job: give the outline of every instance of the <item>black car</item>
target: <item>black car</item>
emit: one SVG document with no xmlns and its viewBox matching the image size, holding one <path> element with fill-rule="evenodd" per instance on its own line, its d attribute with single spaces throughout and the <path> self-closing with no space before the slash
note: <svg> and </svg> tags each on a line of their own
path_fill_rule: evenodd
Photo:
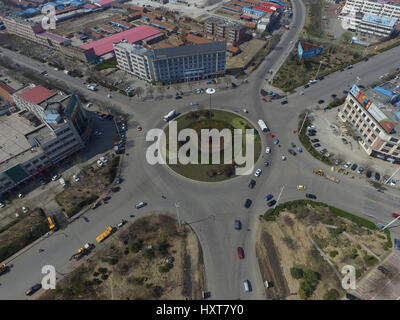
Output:
<svg viewBox="0 0 400 320">
<path fill-rule="evenodd" d="M 380 175 L 377 171 L 375 174 L 375 180 L 378 181 L 380 180 Z"/>
<path fill-rule="evenodd" d="M 236 230 L 240 230 L 241 228 L 241 221 L 239 220 L 235 220 L 235 228 Z"/>
<path fill-rule="evenodd" d="M 331 94 L 332 99 L 333 98 L 336 98 L 338 96 L 335 94 Z"/>
<path fill-rule="evenodd" d="M 366 89 L 364 88 L 366 87 L 361 84 L 359 84 L 358 87 L 364 89 Z"/>
<path fill-rule="evenodd" d="M 309 88 L 309 85 L 307 84 L 303 87 L 305 88 Z"/>
<path fill-rule="evenodd" d="M 288 152 L 294 156 L 296 155 L 296 152 L 291 149 L 288 149 Z"/>
<path fill-rule="evenodd" d="M 311 132 L 311 134 L 309 131 L 308 136 L 312 137 L 310 136 L 316 136 L 316 133 L 315 132 Z"/>
<path fill-rule="evenodd" d="M 346 298 L 349 300 L 360 300 L 360 298 L 356 297 L 356 296 L 349 293 L 346 293 Z"/>
<path fill-rule="evenodd" d="M 324 76 L 322 76 L 317 79 L 319 80 L 323 80 L 324 78 Z"/>
<path fill-rule="evenodd" d="M 369 178 L 371 178 L 372 174 L 372 172 L 368 170 L 366 173 L 366 177 Z"/>
<path fill-rule="evenodd" d="M 115 182 L 116 185 L 121 184 L 123 180 L 121 179 L 123 178 L 117 178 Z"/>
<path fill-rule="evenodd" d="M 271 207 L 276 204 L 276 200 L 272 200 L 266 204 L 269 205 L 267 206 Z"/>
<path fill-rule="evenodd" d="M 314 144 L 314 148 L 317 148 L 321 146 L 319 143 L 315 143 L 317 144 Z"/>
<path fill-rule="evenodd" d="M 288 101 L 286 100 L 282 101 L 281 102 L 282 106 L 283 105 L 288 103 Z"/>
<path fill-rule="evenodd" d="M 348 91 L 347 90 L 343 90 L 343 92 L 344 94 L 348 94 Z"/>
<path fill-rule="evenodd" d="M 351 167 L 351 170 L 353 171 L 359 166 L 357 164 L 353 164 Z"/>
<path fill-rule="evenodd" d="M 25 294 L 29 296 L 33 294 L 42 288 L 42 285 L 40 284 L 35 284 L 35 285 L 28 289 L 25 293 Z"/>
<path fill-rule="evenodd" d="M 244 208 L 249 208 L 251 206 L 252 202 L 250 199 L 247 199 L 244 205 L 246 207 Z"/>
<path fill-rule="evenodd" d="M 344 71 L 343 67 L 341 70 L 340 68 L 340 72 L 343 72 Z"/>
<path fill-rule="evenodd" d="M 110 114 L 106 116 L 106 119 L 111 120 L 113 120 L 113 115 Z"/>
<path fill-rule="evenodd" d="M 320 149 L 320 154 L 323 154 L 327 152 L 327 149 L 325 148 L 321 150 Z"/>
<path fill-rule="evenodd" d="M 270 163 L 271 162 L 267 161 L 265 163 L 264 161 L 264 166 L 267 167 L 269 167 Z"/>
<path fill-rule="evenodd" d="M 369 59 L 370 58 L 366 57 L 365 56 L 364 61 L 368 61 Z"/>
<path fill-rule="evenodd" d="M 311 143 L 315 143 L 319 142 L 319 139 L 311 139 L 311 141 L 310 139 Z"/>
<path fill-rule="evenodd" d="M 249 184 L 248 187 L 251 189 L 253 189 L 256 184 L 256 181 L 252 179 Z"/>
<path fill-rule="evenodd" d="M 317 102 L 320 104 L 324 103 L 324 99 L 323 101 L 322 99 Z"/>
<path fill-rule="evenodd" d="M 381 265 L 382 266 L 379 266 L 376 268 L 384 274 L 387 275 L 391 274 L 390 273 L 385 267 Z"/>
<path fill-rule="evenodd" d="M 176 99 L 182 99 L 182 96 L 179 96 L 179 95 L 174 98 Z"/>
<path fill-rule="evenodd" d="M 232 88 L 236 88 L 237 87 L 237 83 L 236 85 L 233 81 L 232 84 Z"/>
<path fill-rule="evenodd" d="M 310 194 L 308 192 L 305 196 L 307 197 L 305 198 L 313 199 L 317 199 L 317 198 L 314 194 Z"/>
</svg>

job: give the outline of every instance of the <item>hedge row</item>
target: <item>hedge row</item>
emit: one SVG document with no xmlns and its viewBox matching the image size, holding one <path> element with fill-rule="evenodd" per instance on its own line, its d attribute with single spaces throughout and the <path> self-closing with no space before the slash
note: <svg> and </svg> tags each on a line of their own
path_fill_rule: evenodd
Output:
<svg viewBox="0 0 400 320">
<path fill-rule="evenodd" d="M 99 197 L 98 195 L 93 195 L 83 200 L 77 204 L 77 205 L 66 212 L 69 218 L 78 213 L 79 213 L 82 208 L 96 201 Z"/>
<path fill-rule="evenodd" d="M 372 222 L 366 219 L 352 214 L 338 208 L 332 206 L 328 206 L 329 210 L 334 214 L 341 217 L 345 218 L 361 226 L 363 226 L 369 229 L 373 230 L 377 229 L 376 225 Z"/>
<path fill-rule="evenodd" d="M 25 247 L 45 234 L 49 231 L 49 226 L 47 220 L 45 220 L 33 227 L 31 231 L 26 232 L 19 237 L 8 244 L 0 248 L 0 261 L 4 261 L 6 259 L 10 257 Z"/>
</svg>

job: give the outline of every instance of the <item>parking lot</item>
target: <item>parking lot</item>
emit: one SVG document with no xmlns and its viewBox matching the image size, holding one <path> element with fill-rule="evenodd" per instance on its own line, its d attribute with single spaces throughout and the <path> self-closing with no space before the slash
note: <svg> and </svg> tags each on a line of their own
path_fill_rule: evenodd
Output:
<svg viewBox="0 0 400 320">
<path fill-rule="evenodd" d="M 340 160 L 335 163 L 336 167 L 336 171 L 340 174 L 349 175 L 354 177 L 367 178 L 367 172 L 370 179 L 374 181 L 381 182 L 390 177 L 398 168 L 398 166 L 367 155 L 358 142 L 353 138 L 351 133 L 346 127 L 343 122 L 337 118 L 337 109 L 323 111 L 323 110 L 314 111 L 310 115 L 310 119 L 312 120 L 312 124 L 308 131 L 315 130 L 315 135 L 310 136 L 310 140 L 317 151 L 334 160 Z M 396 173 L 394 177 L 396 185 L 391 185 L 390 181 L 387 185 L 392 187 L 400 185 L 396 181 L 400 178 L 400 174 Z"/>
<path fill-rule="evenodd" d="M 399 251 L 394 251 L 388 258 L 358 283 L 356 289 L 350 293 L 364 300 L 400 300 L 400 256 Z"/>
</svg>

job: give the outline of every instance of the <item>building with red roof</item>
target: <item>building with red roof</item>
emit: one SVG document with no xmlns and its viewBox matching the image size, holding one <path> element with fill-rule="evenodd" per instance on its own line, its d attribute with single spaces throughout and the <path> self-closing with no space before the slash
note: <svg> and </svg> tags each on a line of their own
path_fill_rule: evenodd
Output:
<svg viewBox="0 0 400 320">
<path fill-rule="evenodd" d="M 43 87 L 39 85 L 38 85 L 28 90 L 19 95 L 24 100 L 36 105 L 52 97 L 58 93 Z"/>
<path fill-rule="evenodd" d="M 275 12 L 276 10 L 277 9 L 272 9 L 264 7 L 258 6 L 253 6 L 253 9 L 256 10 L 267 12 Z"/>
<path fill-rule="evenodd" d="M 186 41 L 187 41 L 194 44 L 209 43 L 213 41 L 200 37 L 199 37 L 190 33 L 186 36 Z"/>
<path fill-rule="evenodd" d="M 87 44 L 82 45 L 81 48 L 86 50 L 92 48 L 97 56 L 102 56 L 106 54 L 114 51 L 113 47 L 113 43 L 119 42 L 124 39 L 130 43 L 136 43 L 140 41 L 146 41 L 148 38 L 153 37 L 157 38 L 156 35 L 161 40 L 164 36 L 162 32 L 153 27 L 145 25 L 141 25 L 126 31 L 121 32 Z"/>
</svg>

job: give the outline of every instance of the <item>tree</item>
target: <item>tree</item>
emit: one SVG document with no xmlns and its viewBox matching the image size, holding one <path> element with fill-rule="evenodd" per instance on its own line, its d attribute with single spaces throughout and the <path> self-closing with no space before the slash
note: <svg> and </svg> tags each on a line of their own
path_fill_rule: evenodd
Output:
<svg viewBox="0 0 400 320">
<path fill-rule="evenodd" d="M 172 86 L 176 91 L 180 91 L 181 89 L 181 84 L 179 83 L 176 83 L 172 84 Z"/>
<path fill-rule="evenodd" d="M 142 97 L 144 91 L 142 87 L 137 87 L 135 90 L 136 93 L 139 98 L 141 98 L 141 95 Z"/>
<path fill-rule="evenodd" d="M 302 278 L 303 276 L 303 270 L 300 268 L 299 268 L 294 267 L 290 269 L 290 272 L 293 278 L 298 279 Z"/>
<path fill-rule="evenodd" d="M 146 93 L 149 94 L 152 98 L 153 96 L 154 88 L 151 86 L 150 86 L 146 89 Z"/>
<path fill-rule="evenodd" d="M 300 288 L 298 292 L 299 296 L 303 299 L 308 299 L 306 298 L 310 297 L 313 292 L 313 290 L 311 286 L 305 281 L 302 281 L 300 284 Z"/>
<path fill-rule="evenodd" d="M 164 86 L 158 86 L 157 89 L 158 93 L 163 97 L 164 96 L 165 88 Z"/>
<path fill-rule="evenodd" d="M 352 39 L 352 35 L 349 31 L 345 31 L 347 32 L 344 32 L 341 36 L 342 41 L 345 43 L 349 43 Z"/>
<path fill-rule="evenodd" d="M 318 281 L 319 279 L 319 275 L 318 273 L 311 270 L 305 270 L 303 274 L 303 277 L 306 282 L 311 286 L 311 285 L 315 285 Z"/>
</svg>

